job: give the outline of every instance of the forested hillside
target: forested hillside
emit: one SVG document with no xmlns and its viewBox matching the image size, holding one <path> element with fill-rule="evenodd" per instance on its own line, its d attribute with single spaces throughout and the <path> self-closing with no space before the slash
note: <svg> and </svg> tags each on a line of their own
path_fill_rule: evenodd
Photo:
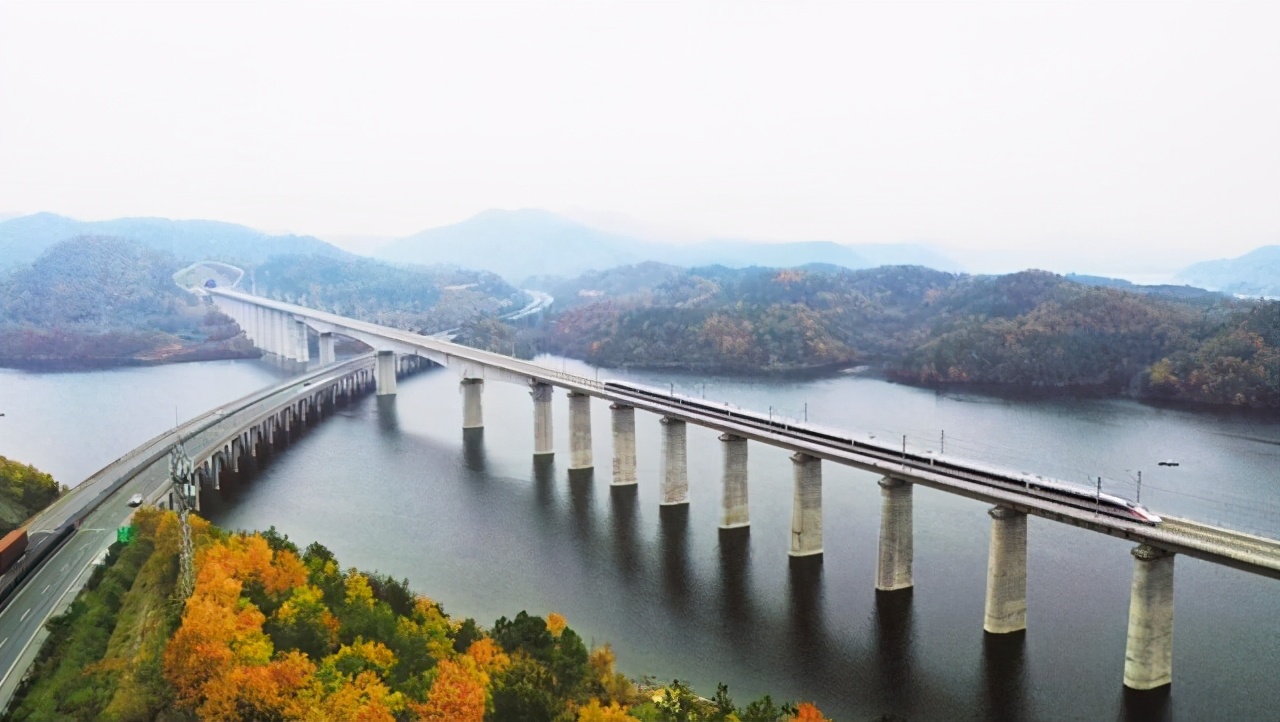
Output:
<svg viewBox="0 0 1280 722">
<path fill-rule="evenodd" d="M 260 295 L 369 321 L 420 332 L 430 333 L 452 328 L 469 321 L 518 309 L 524 305 L 526 295 L 492 273 L 441 267 L 399 267 L 370 259 L 338 258 L 316 255 L 276 256 L 253 269 L 252 283 Z M 245 288 L 251 281 L 241 281 L 241 288 Z"/>
<path fill-rule="evenodd" d="M 70 368 L 201 359 L 251 357 L 259 355 L 233 322 L 176 284 L 172 275 L 185 263 L 135 240 L 89 236 L 56 243 L 33 263 L 0 278 L 0 365 L 40 368 Z M 239 287 L 274 298 L 415 331 L 437 332 L 522 307 L 527 295 L 490 273 L 433 267 L 398 267 L 373 260 L 322 255 L 278 255 L 249 268 Z"/>
<path fill-rule="evenodd" d="M 42 472 L 32 466 L 0 456 L 0 537 L 19 526 L 37 512 L 45 508 L 54 501 L 65 491 L 65 487 L 60 487 L 50 475 Z"/>
<path fill-rule="evenodd" d="M 812 705 L 775 705 L 767 696 L 739 709 L 722 686 L 713 700 L 699 699 L 682 683 L 644 688 L 614 669 L 615 657 L 608 644 L 591 649 L 560 615 L 535 616 L 523 611 L 483 629 L 475 620 L 450 618 L 437 602 L 412 592 L 406 582 L 342 567 L 330 551 L 316 542 L 302 550 L 272 529 L 264 534 L 230 534 L 192 517 L 196 575 L 193 595 L 174 604 L 180 535 L 176 514 L 144 507 L 135 516 L 136 540 L 112 548 L 109 567 L 96 569 L 84 592 L 64 615 L 49 621 L 50 636 L 5 717 L 11 720 L 288 720 L 429 720 L 437 722 L 621 722 L 625 720 L 774 722 L 824 719 Z"/>
<path fill-rule="evenodd" d="M 0 278 L 0 365 L 42 367 L 86 367 L 117 364 L 258 356 L 228 318 L 206 308 L 198 299 L 176 287 L 171 277 L 181 263 L 171 256 L 134 241 L 110 237 L 80 237 L 55 244 L 31 265 Z"/>
<path fill-rule="evenodd" d="M 1012 389 L 1046 388 L 1258 407 L 1280 407 L 1280 304 L 1243 301 L 1182 287 L 1122 288 L 1080 284 L 1047 272 L 1032 271 L 996 277 L 973 277 L 904 265 L 856 271 L 829 270 L 638 267 L 588 275 L 560 285 L 569 295 L 547 328 L 545 348 L 603 365 L 741 372 L 773 372 L 873 364 L 895 379 L 921 384 L 975 384 Z"/>
<path fill-rule="evenodd" d="M 318 254 L 347 257 L 345 252 L 317 238 L 306 236 L 266 234 L 244 226 L 209 220 L 172 220 L 164 218 L 123 218 L 101 221 L 81 221 L 50 213 L 40 213 L 0 221 L 0 272 L 32 261 L 58 242 L 81 236 L 110 236 L 131 239 L 149 248 L 188 262 L 211 258 L 236 263 L 256 263 L 278 254 Z"/>
</svg>

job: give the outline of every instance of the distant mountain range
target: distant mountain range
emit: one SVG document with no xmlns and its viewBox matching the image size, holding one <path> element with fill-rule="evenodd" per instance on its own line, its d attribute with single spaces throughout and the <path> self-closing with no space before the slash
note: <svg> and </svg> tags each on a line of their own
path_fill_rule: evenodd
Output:
<svg viewBox="0 0 1280 722">
<path fill-rule="evenodd" d="M 1265 296 L 1280 299 L 1280 244 L 1261 247 L 1238 258 L 1207 261 L 1190 266 L 1179 273 L 1176 278 L 1191 284 L 1214 290 L 1247 296 Z"/>
<path fill-rule="evenodd" d="M 532 276 L 572 278 L 585 272 L 653 261 L 684 267 L 720 265 L 736 269 L 753 266 L 792 267 L 818 263 L 852 269 L 901 264 L 922 265 L 939 270 L 961 270 L 954 261 L 926 246 L 911 244 L 875 244 L 845 245 L 827 241 L 759 243 L 733 239 L 720 239 L 691 244 L 673 244 L 649 241 L 600 230 L 544 210 L 529 209 L 512 211 L 488 210 L 459 223 L 427 230 L 395 241 L 375 251 L 373 256 L 396 262 L 426 264 L 442 263 L 492 271 L 513 282 L 522 282 Z"/>
<path fill-rule="evenodd" d="M 343 258 L 349 254 L 331 244 L 311 236 L 269 235 L 244 226 L 209 220 L 173 220 L 161 218 L 123 218 L 104 221 L 81 221 L 50 213 L 38 213 L 0 221 L 0 270 L 30 263 L 57 242 L 80 236 L 119 237 L 135 240 L 150 248 L 170 253 L 181 260 L 193 261 L 210 258 L 231 262 L 257 263 L 279 254 L 316 254 Z"/>
<path fill-rule="evenodd" d="M 124 218 L 101 221 L 81 221 L 47 212 L 0 219 L 0 272 L 28 264 L 56 242 L 80 236 L 106 236 L 128 238 L 186 261 L 213 259 L 255 266 L 279 254 L 313 254 L 336 259 L 365 255 L 397 263 L 448 266 L 493 272 L 520 286 L 535 277 L 540 288 L 593 271 L 651 262 L 686 268 L 720 265 L 730 268 L 763 267 L 831 267 L 855 270 L 890 265 L 916 265 L 952 273 L 965 270 L 956 260 L 926 244 L 842 244 L 829 241 L 755 242 L 737 239 L 714 239 L 696 243 L 668 243 L 602 230 L 543 209 L 514 210 L 488 210 L 459 223 L 433 228 L 397 240 L 368 236 L 335 237 L 337 245 L 313 236 L 265 233 L 242 225 L 208 220 L 173 220 L 162 218 Z M 1202 262 L 1187 267 L 1175 277 L 1178 282 L 1218 291 L 1249 296 L 1280 297 L 1280 246 L 1265 246 L 1238 258 Z"/>
</svg>

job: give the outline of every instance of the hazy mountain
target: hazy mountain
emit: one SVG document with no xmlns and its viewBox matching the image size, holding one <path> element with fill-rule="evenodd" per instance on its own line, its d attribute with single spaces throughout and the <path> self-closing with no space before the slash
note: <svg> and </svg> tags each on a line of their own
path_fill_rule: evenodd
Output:
<svg viewBox="0 0 1280 722">
<path fill-rule="evenodd" d="M 718 239 L 699 243 L 677 246 L 669 246 L 668 256 L 657 260 L 689 267 L 719 265 L 729 268 L 744 268 L 754 266 L 777 268 L 787 268 L 813 263 L 823 263 L 853 269 L 863 268 L 874 265 L 850 247 L 827 241 L 817 241 L 782 243 L 757 243 L 738 240 Z"/>
<path fill-rule="evenodd" d="M 922 265 L 942 270 L 958 270 L 958 264 L 926 246 L 910 244 L 880 244 L 846 245 L 825 241 L 759 243 L 734 239 L 719 239 L 689 244 L 662 243 L 604 231 L 544 210 L 529 209 L 514 211 L 490 210 L 457 224 L 427 230 L 394 242 L 376 252 L 374 256 L 400 262 L 450 264 L 493 271 L 516 283 L 535 276 L 545 285 L 549 277 L 571 278 L 591 270 L 600 270 L 649 261 L 687 267 L 719 265 L 729 268 L 761 267 L 794 267 L 817 263 L 854 269 L 888 265 Z"/>
<path fill-rule="evenodd" d="M 0 222 L 0 269 L 29 263 L 58 241 L 80 236 L 107 236 L 133 239 L 153 249 L 170 253 L 180 260 L 216 259 L 231 262 L 261 262 L 274 255 L 292 253 L 343 256 L 347 253 L 315 237 L 291 235 L 269 235 L 244 226 L 208 220 L 173 220 L 161 218 L 125 218 L 102 221 L 80 221 L 50 213 L 37 213 Z"/>
<path fill-rule="evenodd" d="M 395 241 L 375 252 L 375 257 L 403 263 L 446 264 L 492 271 L 513 282 L 522 281 L 531 276 L 575 276 L 589 270 L 625 265 L 655 257 L 651 244 L 632 238 L 600 231 L 543 210 L 525 209 L 516 211 L 488 210 L 460 223 L 431 229 Z"/>
<path fill-rule="evenodd" d="M 1188 283 L 1223 292 L 1251 296 L 1280 297 L 1280 244 L 1261 247 L 1237 258 L 1208 261 L 1194 264 L 1178 273 L 1177 278 Z"/>
<path fill-rule="evenodd" d="M 1067 280 L 1084 285 L 1091 286 L 1121 289 L 1129 292 L 1173 298 L 1210 300 L 1221 297 L 1221 293 L 1187 285 L 1157 284 L 1136 284 L 1128 280 L 1108 277 L 1069 273 L 1064 276 Z"/>
</svg>

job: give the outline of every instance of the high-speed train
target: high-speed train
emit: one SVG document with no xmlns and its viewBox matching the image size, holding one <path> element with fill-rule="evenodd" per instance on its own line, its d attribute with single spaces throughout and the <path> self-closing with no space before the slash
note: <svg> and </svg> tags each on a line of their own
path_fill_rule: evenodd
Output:
<svg viewBox="0 0 1280 722">
<path fill-rule="evenodd" d="M 1159 524 L 1162 518 L 1136 502 L 1108 493 L 1101 493 L 1057 479 L 1006 470 L 980 463 L 903 451 L 873 441 L 870 436 L 859 440 L 844 432 L 821 426 L 738 408 L 727 404 L 712 402 L 638 384 L 610 380 L 603 383 L 605 388 L 615 393 L 684 406 L 740 423 L 766 428 L 772 432 L 807 440 L 820 441 L 846 448 L 876 459 L 926 471 L 940 472 L 966 481 L 1024 493 L 1057 503 L 1150 525 Z"/>
</svg>

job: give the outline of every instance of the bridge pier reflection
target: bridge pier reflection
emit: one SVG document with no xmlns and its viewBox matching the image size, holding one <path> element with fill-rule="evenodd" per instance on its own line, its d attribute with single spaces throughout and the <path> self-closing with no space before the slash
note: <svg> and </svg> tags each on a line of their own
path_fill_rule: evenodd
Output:
<svg viewBox="0 0 1280 722">
<path fill-rule="evenodd" d="M 1025 632 L 1004 634 L 984 634 L 982 655 L 983 673 L 983 698 L 981 704 L 983 718 L 993 720 L 1019 720 L 1028 718 L 1026 707 L 1026 691 L 1027 687 L 1025 637 Z"/>
<path fill-rule="evenodd" d="M 463 459 L 466 466 L 470 471 L 483 473 L 486 468 L 486 457 L 484 445 L 484 428 L 463 428 Z"/>
<path fill-rule="evenodd" d="M 796 666 L 810 675 L 817 675 L 824 672 L 822 661 L 825 657 L 823 653 L 826 645 L 825 626 L 823 619 L 823 566 L 821 554 L 814 556 L 790 557 L 788 565 L 788 577 L 790 597 L 789 621 L 792 627 L 791 637 Z"/>
<path fill-rule="evenodd" d="M 749 578 L 750 544 L 750 527 L 741 527 L 733 529 L 720 529 L 718 546 L 721 576 L 721 618 L 733 639 L 738 639 L 751 621 Z"/>
<path fill-rule="evenodd" d="M 663 582 L 662 587 L 668 599 L 678 609 L 684 610 L 688 602 L 690 577 L 688 554 L 688 541 L 689 509 L 687 505 L 664 506 L 660 510 L 660 530 L 659 539 L 663 563 L 662 574 Z"/>
<path fill-rule="evenodd" d="M 614 552 L 618 567 L 627 579 L 632 579 L 639 570 L 639 557 L 636 547 L 637 543 L 636 522 L 638 499 L 638 489 L 636 484 L 614 485 L 610 487 L 611 505 L 611 517 Z"/>
<path fill-rule="evenodd" d="M 880 694 L 891 708 L 902 708 L 907 706 L 914 693 L 914 668 L 913 651 L 914 638 L 912 601 L 913 587 L 894 592 L 876 591 L 875 596 L 875 641 L 880 677 Z"/>
</svg>

